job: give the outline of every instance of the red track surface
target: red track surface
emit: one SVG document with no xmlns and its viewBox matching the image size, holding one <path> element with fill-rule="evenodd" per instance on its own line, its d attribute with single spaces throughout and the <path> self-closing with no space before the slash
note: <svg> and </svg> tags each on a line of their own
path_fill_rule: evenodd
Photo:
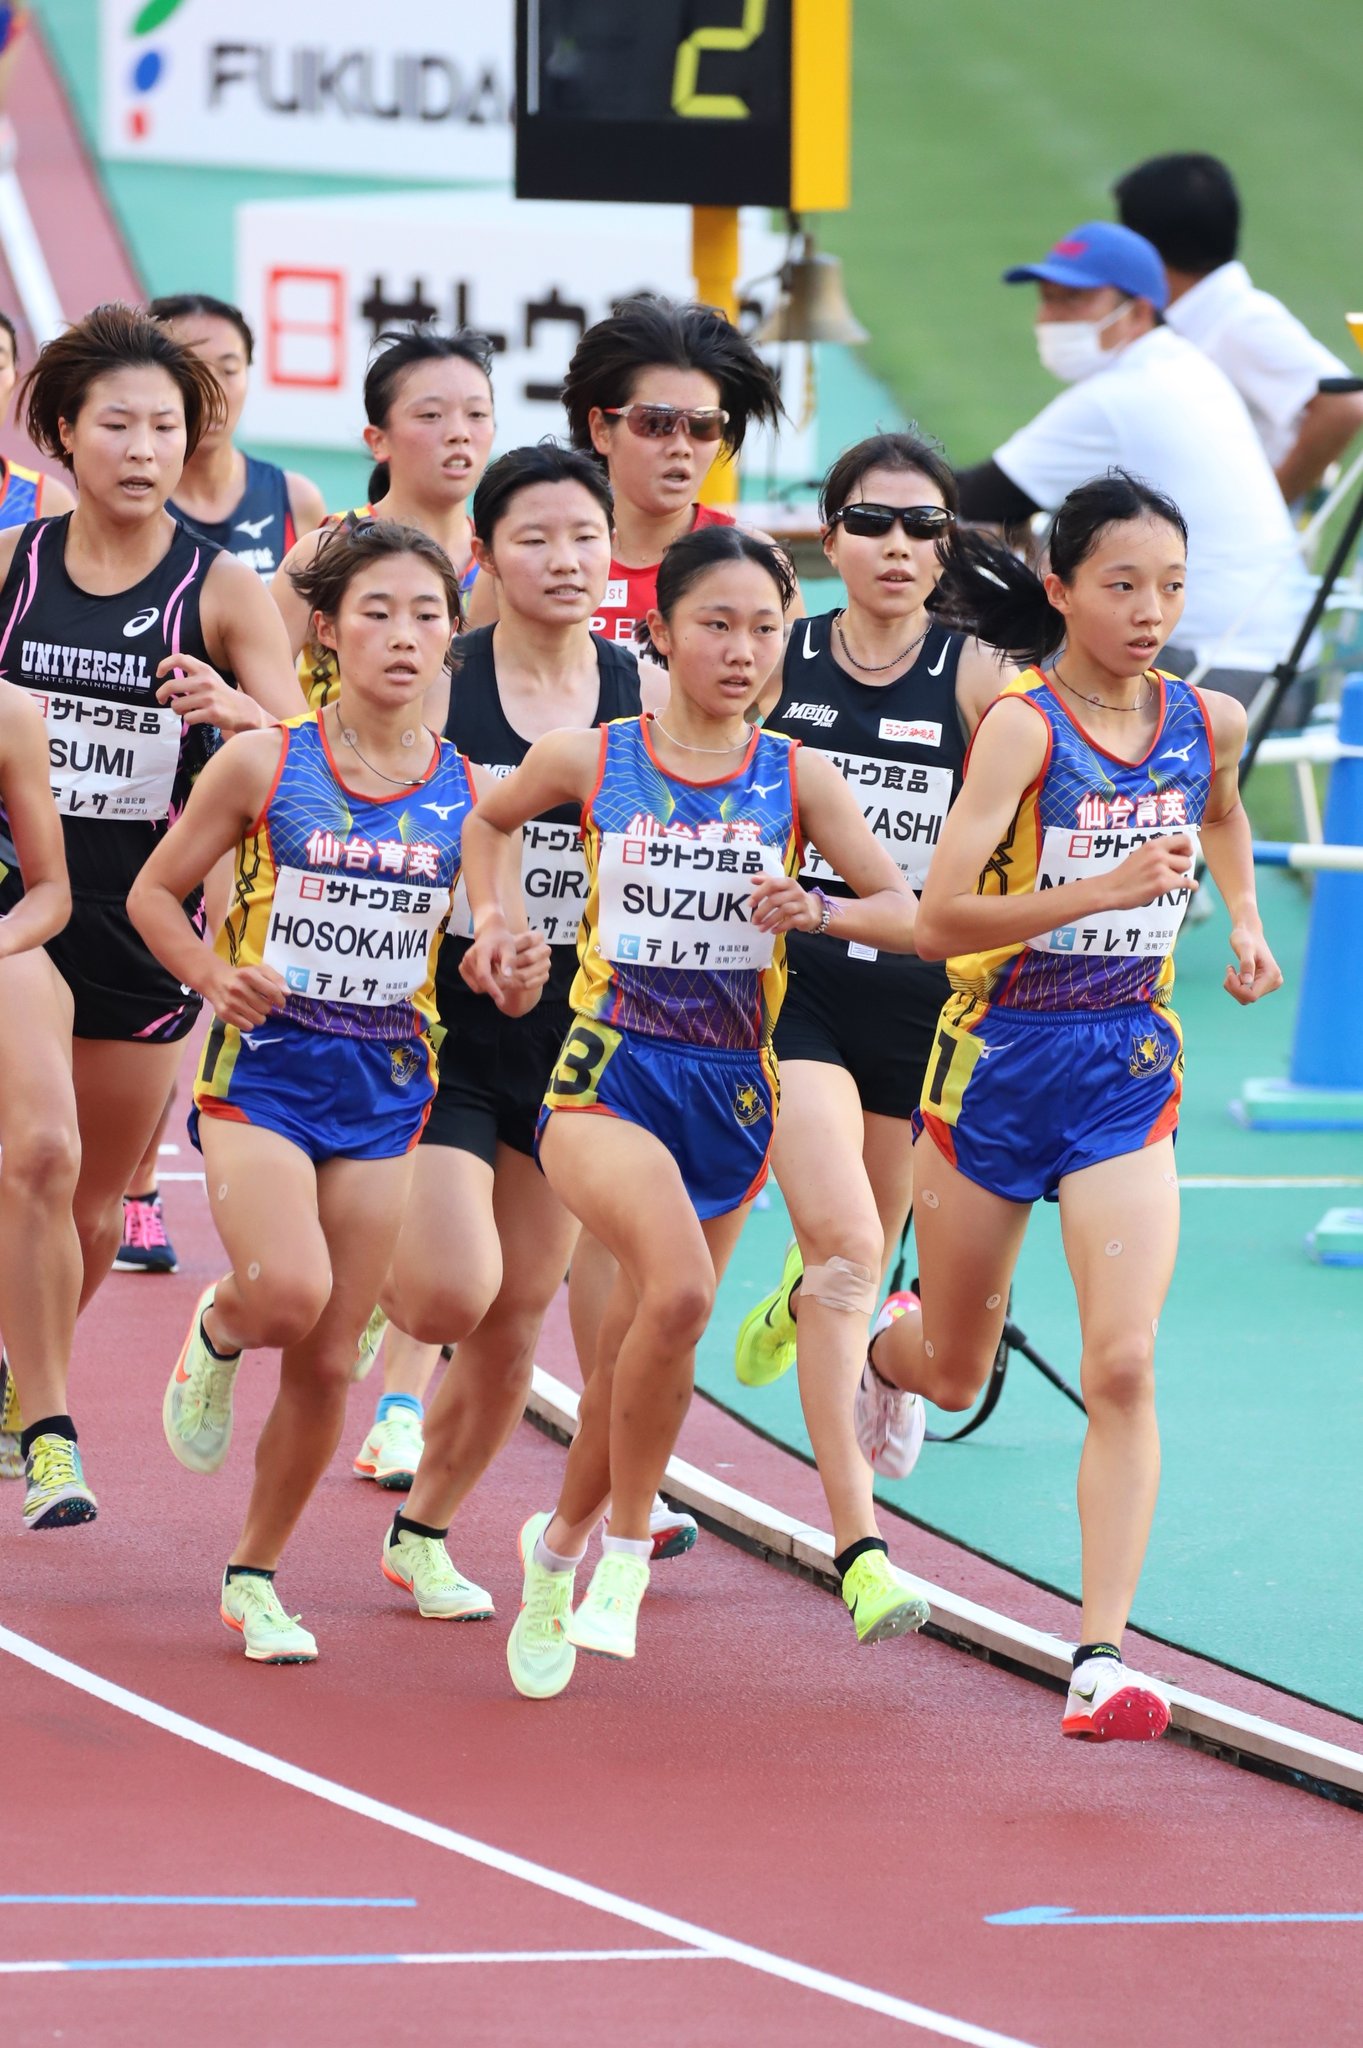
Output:
<svg viewBox="0 0 1363 2048">
<path fill-rule="evenodd" d="M 1355 2040 L 1358 1926 L 996 1927 L 984 1916 L 1044 1902 L 1091 1913 L 1358 1911 L 1363 1905 L 1363 1831 L 1355 1814 L 1172 1745 L 1090 1748 L 1061 1742 L 1057 1696 L 935 1642 L 913 1639 L 858 1654 L 838 1602 L 705 1533 L 692 1556 L 657 1568 L 633 1668 L 584 1659 L 566 1696 L 542 1707 L 515 1698 L 504 1667 L 504 1634 L 518 1597 L 515 1528 L 554 1492 L 562 1452 L 524 1427 L 461 1519 L 452 1549 L 499 1603 L 493 1624 L 423 1624 L 378 1573 L 379 1540 L 393 1501 L 336 1466 L 318 1494 L 281 1575 L 281 1590 L 320 1637 L 314 1668 L 252 1668 L 216 1617 L 216 1585 L 247 1492 L 250 1444 L 271 1392 L 267 1357 L 243 1372 L 238 1441 L 222 1475 L 200 1480 L 176 1466 L 160 1438 L 160 1391 L 198 1290 L 220 1267 L 200 1186 L 167 1188 L 182 1272 L 172 1280 L 113 1277 L 80 1332 L 73 1395 L 102 1518 L 91 1528 L 33 1536 L 19 1525 L 17 1489 L 5 1489 L 0 1527 L 0 1622 L 92 1672 L 357 1792 L 726 1936 L 1042 2048 L 1067 2048 L 1099 2026 L 1105 2048 Z M 676 1942 L 278 1784 L 0 1655 L 5 1731 L 4 1887 L 11 1892 L 412 1896 L 415 1909 L 6 1907 L 0 1960 L 661 1948 Z M 6 2048 L 73 2038 L 112 2048 L 181 2039 L 187 2009 L 199 2043 L 366 2044 L 397 2017 L 397 2038 L 469 2041 L 577 2045 L 877 2042 L 931 2034 L 724 1959 L 342 1967 L 3 1977 L 0 1998 Z M 713 1410 L 696 1411 L 682 1449 L 802 1511 L 811 1475 Z M 1045 1596 L 910 1530 L 896 1552 L 1026 1618 L 1056 1621 Z M 1163 1652 L 1160 1669 L 1272 1712 L 1264 1692 Z M 360 1437 L 373 1394 L 355 1393 L 351 1434 Z M 1340 1736 L 1340 1724 L 1293 1709 L 1297 1724 Z"/>
</svg>

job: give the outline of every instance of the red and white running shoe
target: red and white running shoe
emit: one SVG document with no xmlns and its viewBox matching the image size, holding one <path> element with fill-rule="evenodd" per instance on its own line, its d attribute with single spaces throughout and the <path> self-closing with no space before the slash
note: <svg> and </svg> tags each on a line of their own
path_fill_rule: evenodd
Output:
<svg viewBox="0 0 1363 2048">
<path fill-rule="evenodd" d="M 921 1396 L 890 1385 L 875 1373 L 869 1351 L 854 1398 L 854 1427 L 861 1453 L 878 1476 L 894 1479 L 908 1478 L 916 1463 L 926 1436 L 926 1408 Z M 889 1296 L 870 1329 L 870 1343 L 901 1316 L 920 1313 L 920 1301 L 915 1293 L 904 1289 Z"/>
<path fill-rule="evenodd" d="M 1170 1723 L 1170 1704 L 1162 1687 L 1148 1677 L 1130 1671 L 1122 1662 L 1107 1656 L 1089 1657 L 1073 1671 L 1062 1722 L 1063 1735 L 1093 1741 L 1143 1741 L 1156 1739 L 1164 1734 Z"/>
</svg>

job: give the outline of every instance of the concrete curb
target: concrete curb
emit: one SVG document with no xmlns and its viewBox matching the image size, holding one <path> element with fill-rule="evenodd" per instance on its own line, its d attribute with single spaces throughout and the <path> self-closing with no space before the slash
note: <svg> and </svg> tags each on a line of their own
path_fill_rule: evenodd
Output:
<svg viewBox="0 0 1363 2048">
<path fill-rule="evenodd" d="M 1305 1779 L 1363 1801 L 1363 1752 L 1328 1743 L 1177 1686 L 1168 1686 L 1175 1729 L 1246 1764 Z M 743 1542 L 800 1566 L 831 1589 L 837 1588 L 831 1535 L 717 1479 L 688 1461 L 674 1457 L 666 1468 L 667 1493 L 674 1499 Z M 1074 1645 L 921 1579 L 914 1578 L 932 1607 L 932 1631 L 1053 1684 L 1068 1679 Z M 542 1425 L 566 1439 L 576 1431 L 578 1397 L 570 1387 L 536 1365 L 528 1411 Z"/>
</svg>

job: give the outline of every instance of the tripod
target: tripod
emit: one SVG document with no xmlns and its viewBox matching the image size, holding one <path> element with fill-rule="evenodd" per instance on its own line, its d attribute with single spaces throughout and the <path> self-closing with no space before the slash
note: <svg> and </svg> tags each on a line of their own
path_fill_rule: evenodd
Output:
<svg viewBox="0 0 1363 2048">
<path fill-rule="evenodd" d="M 1037 1369 L 1043 1377 L 1082 1412 L 1087 1413 L 1081 1394 L 1031 1343 L 1010 1314 L 1006 1313 L 1002 1336 L 979 1405 L 960 1427 L 948 1432 L 927 1431 L 927 1441 L 946 1443 L 960 1442 L 980 1429 L 996 1408 L 1003 1392 L 1010 1357 L 1015 1350 Z M 908 1231 L 910 1226 L 906 1224 L 890 1286 L 891 1293 L 901 1289 L 907 1260 Z M 916 1294 L 919 1282 L 916 1275 L 910 1284 Z M 1010 1289 L 1008 1307 L 1011 1311 L 1012 1293 Z"/>
</svg>

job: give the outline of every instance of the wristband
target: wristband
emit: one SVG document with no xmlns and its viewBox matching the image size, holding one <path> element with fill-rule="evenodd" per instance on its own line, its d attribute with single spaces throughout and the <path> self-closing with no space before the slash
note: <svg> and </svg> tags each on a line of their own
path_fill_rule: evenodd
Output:
<svg viewBox="0 0 1363 2048">
<path fill-rule="evenodd" d="M 810 895 L 818 899 L 821 906 L 821 914 L 819 923 L 811 929 L 811 935 L 818 936 L 827 934 L 833 915 L 833 907 L 831 899 L 821 888 L 815 887 L 809 891 Z"/>
</svg>

